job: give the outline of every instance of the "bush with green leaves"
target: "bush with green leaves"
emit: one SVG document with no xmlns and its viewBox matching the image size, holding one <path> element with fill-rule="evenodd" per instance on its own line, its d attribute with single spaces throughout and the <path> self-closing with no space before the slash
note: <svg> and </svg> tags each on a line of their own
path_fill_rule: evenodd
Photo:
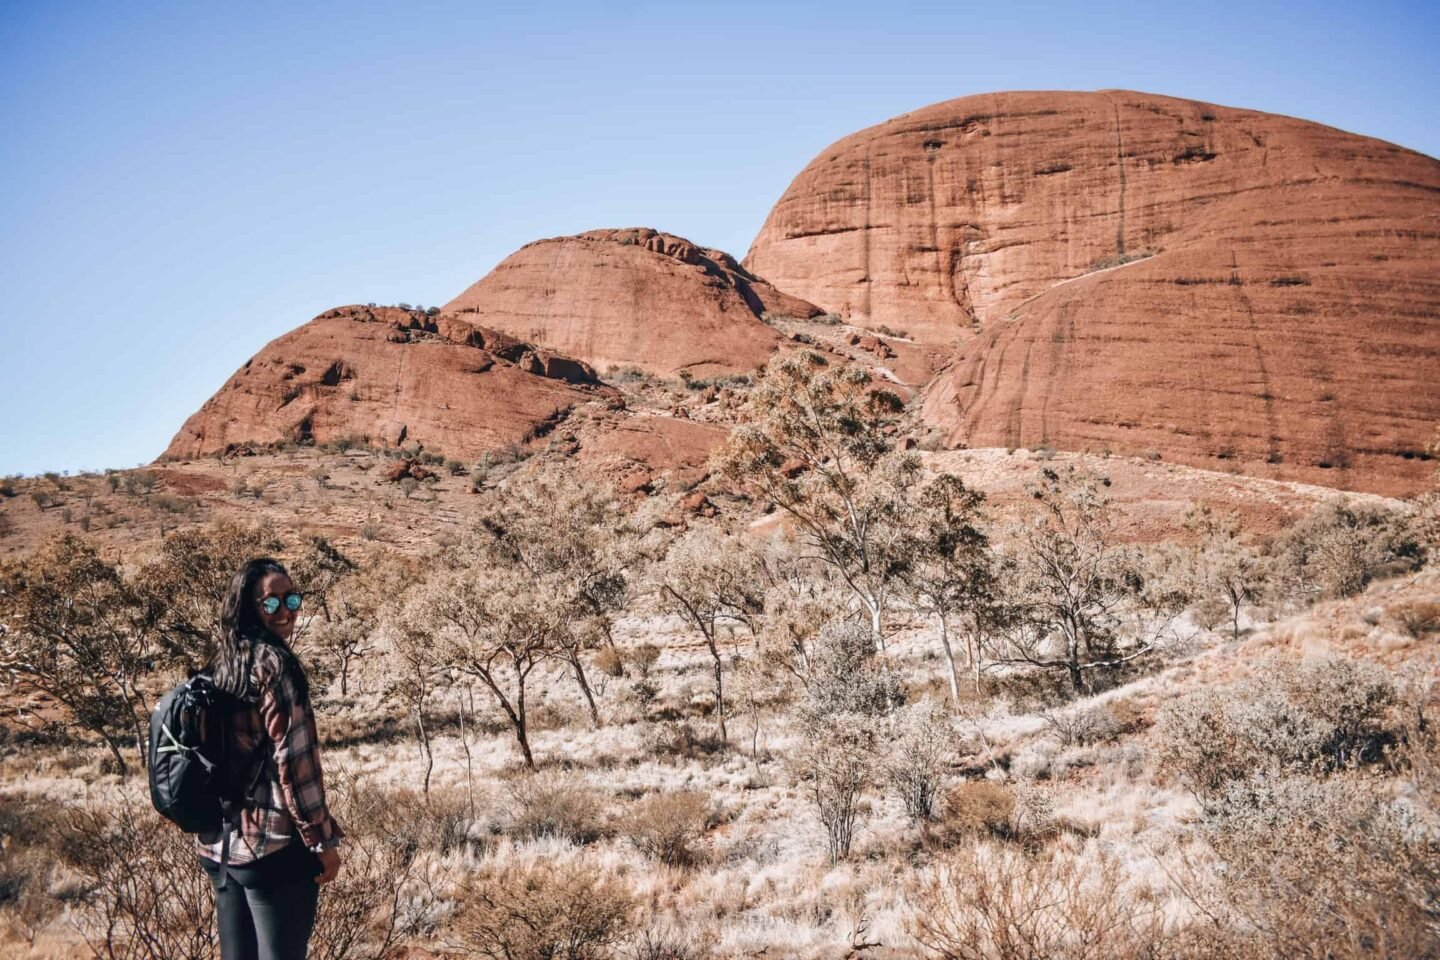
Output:
<svg viewBox="0 0 1440 960">
<path fill-rule="evenodd" d="M 1153 728 L 1161 762 L 1204 802 L 1213 802 L 1232 783 L 1260 770 L 1274 776 L 1286 772 L 1321 771 L 1376 758 L 1389 733 L 1388 720 L 1399 693 L 1393 678 L 1382 666 L 1360 661 L 1331 658 L 1298 664 L 1273 661 L 1260 665 L 1255 677 L 1225 686 L 1199 689 L 1163 707 Z"/>
<path fill-rule="evenodd" d="M 1272 554 L 1272 585 L 1280 600 L 1302 604 L 1320 599 L 1348 597 L 1361 593 L 1376 576 L 1413 569 L 1425 561 L 1425 549 L 1406 514 L 1379 506 L 1340 499 L 1319 507 L 1276 540 Z"/>
<path fill-rule="evenodd" d="M 905 696 L 901 679 L 876 653 L 869 626 L 855 621 L 835 621 L 821 628 L 812 652 L 802 712 L 816 718 L 847 713 L 875 717 L 887 715 L 904 702 Z"/>
</svg>

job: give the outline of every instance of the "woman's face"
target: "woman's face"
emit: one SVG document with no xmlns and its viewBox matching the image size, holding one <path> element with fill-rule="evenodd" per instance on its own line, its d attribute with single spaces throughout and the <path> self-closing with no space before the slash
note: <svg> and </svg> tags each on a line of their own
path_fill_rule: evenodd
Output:
<svg viewBox="0 0 1440 960">
<path fill-rule="evenodd" d="M 297 614 L 289 610 L 283 601 L 286 595 L 295 591 L 292 581 L 286 574 L 271 572 L 262 576 L 257 583 L 252 601 L 255 606 L 255 612 L 260 622 L 269 630 L 284 640 L 288 641 L 294 628 Z M 261 604 L 264 599 L 272 596 L 282 600 L 275 613 L 267 614 Z"/>
</svg>

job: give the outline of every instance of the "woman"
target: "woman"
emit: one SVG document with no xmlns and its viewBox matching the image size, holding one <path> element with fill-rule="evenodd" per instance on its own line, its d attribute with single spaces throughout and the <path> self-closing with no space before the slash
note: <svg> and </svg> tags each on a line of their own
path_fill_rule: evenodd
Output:
<svg viewBox="0 0 1440 960">
<path fill-rule="evenodd" d="M 316 913 L 319 886 L 334 879 L 340 867 L 339 843 L 344 833 L 327 809 L 316 729 L 305 673 L 288 645 L 302 600 L 283 566 L 271 558 L 252 559 L 233 577 L 221 611 L 221 637 L 211 671 L 215 685 L 240 699 L 231 721 L 231 756 L 248 768 L 231 772 L 253 787 L 229 839 L 228 881 L 221 885 L 219 871 L 224 838 L 218 833 L 198 835 L 200 860 L 216 887 L 217 917 L 222 960 L 304 960 Z"/>
</svg>

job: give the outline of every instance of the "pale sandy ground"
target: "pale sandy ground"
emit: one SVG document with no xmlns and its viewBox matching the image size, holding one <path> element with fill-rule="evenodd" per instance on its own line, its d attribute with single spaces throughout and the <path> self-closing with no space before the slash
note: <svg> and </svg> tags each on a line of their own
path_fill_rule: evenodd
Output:
<svg viewBox="0 0 1440 960">
<path fill-rule="evenodd" d="M 471 835 L 490 838 L 484 857 L 496 863 L 580 857 L 626 879 L 662 922 L 704 933 L 719 956 L 845 957 L 856 940 L 884 944 L 863 954 L 872 957 L 911 956 L 904 928 L 910 890 L 930 867 L 898 801 L 876 790 L 851 863 L 827 865 L 822 831 L 810 803 L 785 766 L 797 736 L 787 716 L 763 716 L 758 764 L 743 749 L 715 758 L 679 759 L 655 756 L 656 724 L 640 721 L 625 680 L 605 679 L 600 704 L 610 722 L 598 730 L 587 729 L 570 684 L 556 681 L 536 706 L 566 724 L 534 732 L 533 747 L 540 764 L 594 790 L 601 807 L 615 815 L 643 794 L 687 788 L 702 791 L 723 813 L 703 841 L 704 863 L 685 869 L 658 866 L 617 836 L 580 848 L 558 840 L 516 841 L 502 834 L 513 812 L 505 782 L 517 772 L 517 752 L 507 731 L 482 734 L 471 739 L 477 812 Z M 1177 919 L 1188 909 L 1170 881 L 1198 811 L 1193 800 L 1158 774 L 1145 731 L 1098 746 L 1060 748 L 1039 716 L 1003 699 L 993 699 L 950 721 L 960 763 L 984 772 L 986 756 L 1011 755 L 1011 773 L 994 766 L 982 774 L 1048 795 L 1056 813 L 1081 829 L 1062 839 L 1078 853 L 1104 848 L 1127 864 L 1128 882 L 1146 890 Z M 1326 604 L 1253 631 L 1237 642 L 1199 635 L 1162 669 L 1093 699 L 1114 704 L 1126 700 L 1143 716 L 1186 689 L 1238 679 L 1270 655 L 1291 658 L 1331 654 L 1377 659 L 1398 670 L 1438 675 L 1435 641 L 1413 641 L 1390 624 L 1384 612 L 1404 600 L 1440 600 L 1440 570 L 1374 584 L 1362 597 Z M 109 799 L 128 786 L 99 771 L 100 752 L 76 749 L 61 754 L 8 752 L 3 761 L 4 791 L 70 803 Z M 654 672 L 662 690 L 659 703 L 682 711 L 710 700 L 705 652 L 673 619 L 643 616 L 620 623 L 622 644 L 652 641 L 666 648 Z M 359 775 L 375 784 L 417 788 L 423 767 L 418 745 L 405 742 L 330 748 L 324 758 L 334 777 Z M 914 684 L 932 686 L 939 673 L 933 630 L 918 623 L 898 634 L 888 653 Z M 457 735 L 438 736 L 432 791 L 463 796 L 467 791 L 464 751 Z M 63 916 L 30 949 L 10 939 L 3 954 L 19 958 L 85 956 Z M 335 716 L 376 710 L 379 660 L 362 669 L 349 705 L 332 705 L 320 725 L 339 724 Z M 436 858 L 427 867 L 442 890 L 483 861 L 473 853 Z M 731 740 L 748 748 L 749 727 L 739 715 L 732 719 Z M 693 717 L 691 724 L 704 731 L 709 721 Z"/>
</svg>

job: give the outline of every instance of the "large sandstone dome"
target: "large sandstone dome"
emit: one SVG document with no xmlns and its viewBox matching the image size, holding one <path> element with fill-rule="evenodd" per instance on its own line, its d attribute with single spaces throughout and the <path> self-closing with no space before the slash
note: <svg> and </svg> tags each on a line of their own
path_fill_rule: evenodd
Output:
<svg viewBox="0 0 1440 960">
<path fill-rule="evenodd" d="M 161 458 L 194 458 L 282 440 L 324 442 L 346 438 L 392 444 L 412 441 L 449 456 L 471 458 L 541 434 L 574 407 L 606 391 L 589 366 L 452 317 L 435 317 L 399 308 L 352 306 L 333 309 L 272 341 L 246 363 L 181 428 Z"/>
<path fill-rule="evenodd" d="M 1421 453 L 1440 416 L 1440 162 L 1410 150 L 1296 119 L 1141 93 L 1108 91 L 1093 93 L 1008 93 L 964 98 L 930 106 L 852 135 L 829 147 L 801 173 L 774 207 L 744 263 L 785 290 L 859 322 L 901 328 L 920 341 L 954 347 L 954 361 L 928 390 L 923 415 L 956 446 L 1040 446 L 1158 456 L 1203 466 L 1386 493 L 1413 493 L 1433 470 Z"/>
<path fill-rule="evenodd" d="M 528 243 L 445 306 L 444 311 L 578 358 L 601 370 L 628 365 L 666 377 L 684 370 L 698 376 L 749 371 L 764 363 L 781 338 L 760 320 L 765 313 L 806 318 L 823 313 L 813 305 L 780 292 L 721 251 L 699 248 L 685 239 L 646 228 L 595 231 Z"/>
</svg>

